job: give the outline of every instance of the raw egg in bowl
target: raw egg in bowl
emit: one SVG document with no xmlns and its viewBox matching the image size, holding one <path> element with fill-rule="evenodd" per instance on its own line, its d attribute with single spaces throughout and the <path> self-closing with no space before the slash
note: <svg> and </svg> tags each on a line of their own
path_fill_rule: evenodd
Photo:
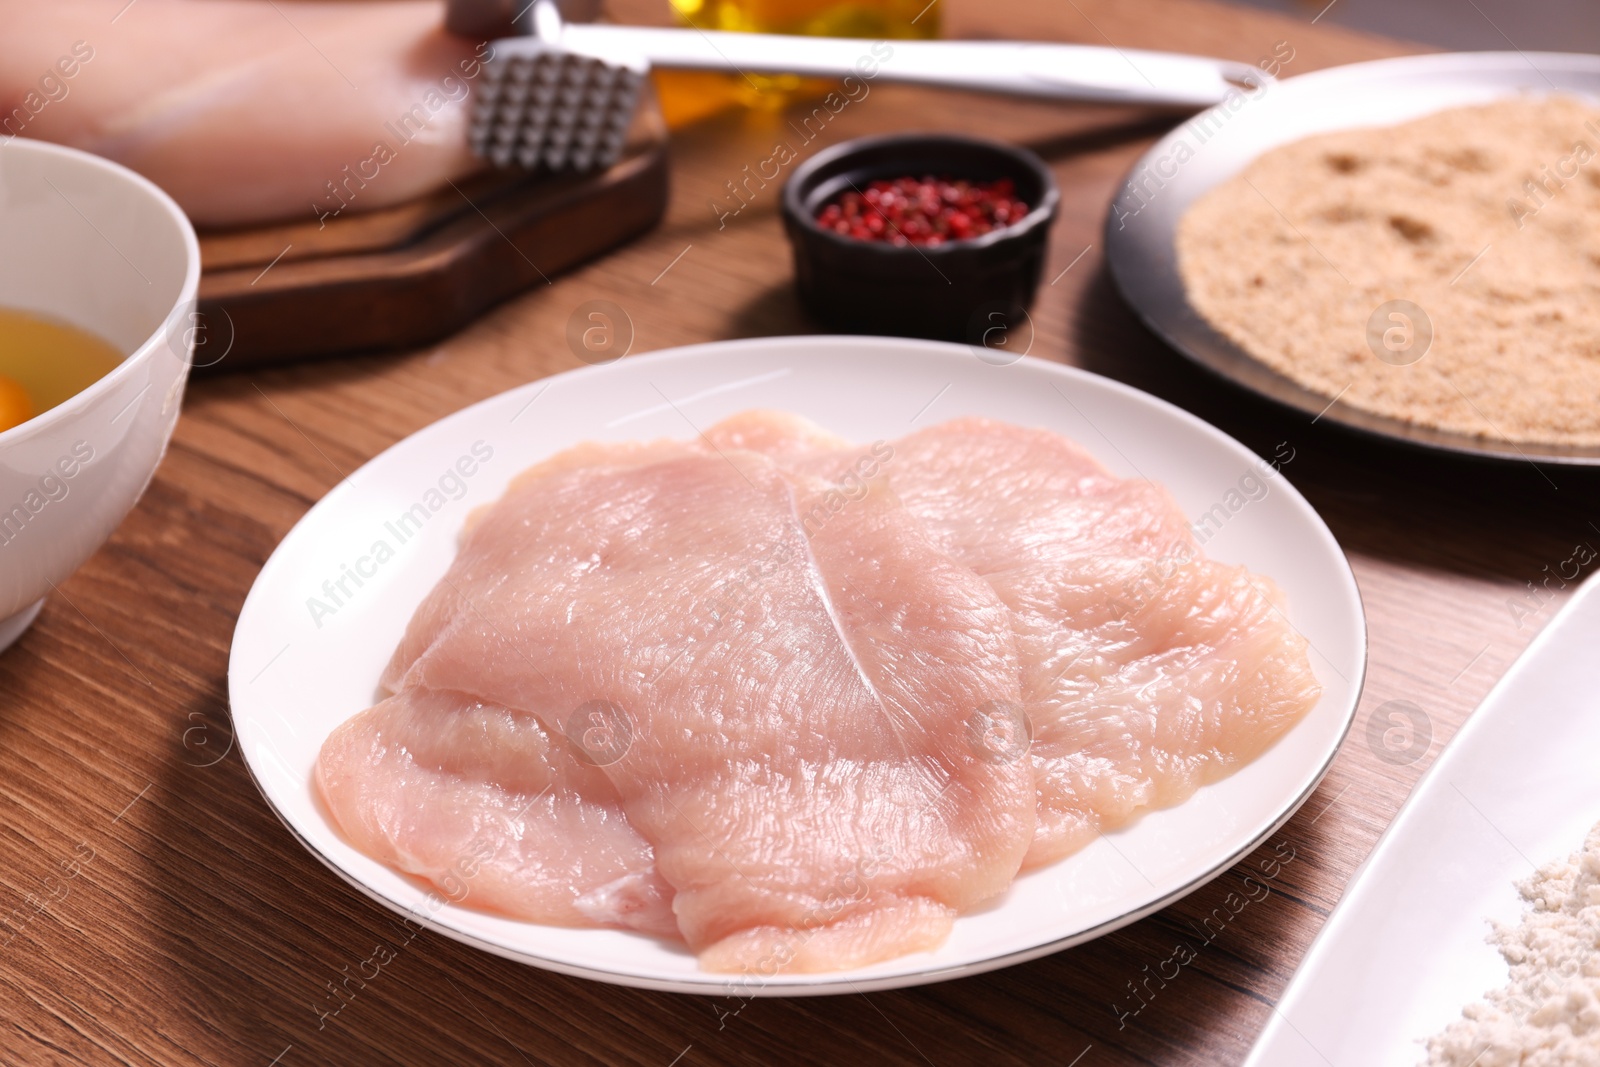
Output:
<svg viewBox="0 0 1600 1067">
<path fill-rule="evenodd" d="M 0 373 L 0 650 L 15 640 L 35 618 L 46 596 L 106 540 L 146 488 L 163 455 L 175 424 L 192 357 L 192 320 L 200 269 L 199 247 L 190 222 L 168 195 L 134 172 L 88 153 L 19 137 L 0 143 Z"/>
</svg>

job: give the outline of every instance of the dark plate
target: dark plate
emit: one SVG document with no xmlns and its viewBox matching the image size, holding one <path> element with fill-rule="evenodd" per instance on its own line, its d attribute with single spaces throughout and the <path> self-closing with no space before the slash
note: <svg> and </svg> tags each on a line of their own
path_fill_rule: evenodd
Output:
<svg viewBox="0 0 1600 1067">
<path fill-rule="evenodd" d="M 1274 83 L 1250 97 L 1203 112 L 1162 139 L 1137 162 L 1110 209 L 1106 225 L 1106 254 L 1114 283 L 1147 325 L 1176 349 L 1200 365 L 1279 404 L 1363 434 L 1414 447 L 1501 461 L 1600 466 L 1600 446 L 1573 447 L 1477 437 L 1437 430 L 1363 411 L 1309 390 L 1263 364 L 1212 328 L 1188 303 L 1176 259 L 1175 239 L 1178 220 L 1196 198 L 1236 174 L 1267 149 L 1316 134 L 1344 128 L 1393 125 L 1445 108 L 1485 103 L 1514 93 L 1569 93 L 1600 100 L 1600 55 L 1512 52 L 1424 55 L 1338 67 Z"/>
</svg>

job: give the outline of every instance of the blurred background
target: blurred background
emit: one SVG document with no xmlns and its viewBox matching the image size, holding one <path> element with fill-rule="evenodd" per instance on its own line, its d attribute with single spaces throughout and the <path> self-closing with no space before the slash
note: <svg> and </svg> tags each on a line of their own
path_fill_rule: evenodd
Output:
<svg viewBox="0 0 1600 1067">
<path fill-rule="evenodd" d="M 1466 0 L 1400 0 L 1316 0 L 1230 0 L 1234 3 L 1310 17 L 1345 27 L 1403 38 L 1451 50 L 1470 50 L 1581 51 L 1600 52 L 1600 4 L 1593 0 Z"/>
</svg>

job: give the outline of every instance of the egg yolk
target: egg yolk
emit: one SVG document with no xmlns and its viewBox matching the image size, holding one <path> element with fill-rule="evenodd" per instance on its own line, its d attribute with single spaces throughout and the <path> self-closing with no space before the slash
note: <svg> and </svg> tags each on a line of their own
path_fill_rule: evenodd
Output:
<svg viewBox="0 0 1600 1067">
<path fill-rule="evenodd" d="M 13 379 L 0 375 L 0 431 L 7 430 L 28 420 L 35 414 L 30 397 L 23 387 Z"/>
</svg>

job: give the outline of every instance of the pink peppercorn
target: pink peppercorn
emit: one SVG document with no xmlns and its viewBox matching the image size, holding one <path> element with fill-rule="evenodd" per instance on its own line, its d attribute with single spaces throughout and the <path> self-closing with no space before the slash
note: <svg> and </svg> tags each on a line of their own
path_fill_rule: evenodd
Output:
<svg viewBox="0 0 1600 1067">
<path fill-rule="evenodd" d="M 927 176 L 920 178 L 908 177 L 874 181 L 864 190 L 848 189 L 824 205 L 815 216 L 818 224 L 839 234 L 864 241 L 931 246 L 978 237 L 1025 218 L 1029 207 L 1015 196 L 1015 184 L 1009 177 L 983 183 Z"/>
</svg>

